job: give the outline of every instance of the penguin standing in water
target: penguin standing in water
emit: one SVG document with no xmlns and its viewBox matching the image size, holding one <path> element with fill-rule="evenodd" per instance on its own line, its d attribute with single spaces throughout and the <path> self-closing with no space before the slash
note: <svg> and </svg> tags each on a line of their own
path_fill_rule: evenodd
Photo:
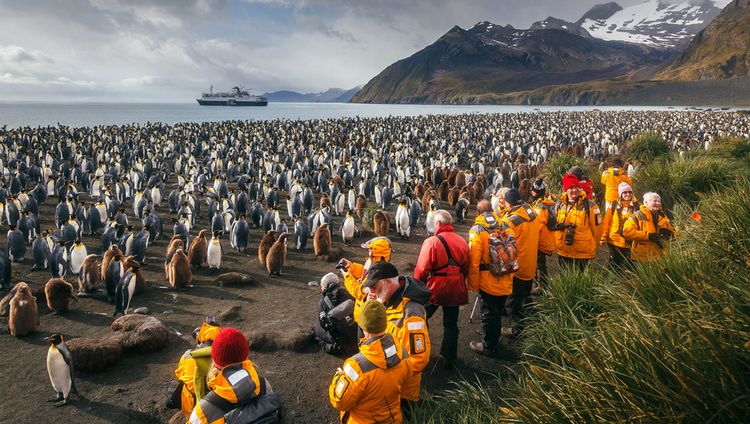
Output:
<svg viewBox="0 0 750 424">
<path fill-rule="evenodd" d="M 207 259 L 206 261 L 210 269 L 220 269 L 222 262 L 222 256 L 223 252 L 219 237 L 218 236 L 218 232 L 215 232 L 212 237 L 208 245 L 207 252 Z"/>
<path fill-rule="evenodd" d="M 136 288 L 136 281 L 137 277 L 135 267 L 129 267 L 119 280 L 116 288 L 115 299 L 115 309 L 113 313 L 113 318 L 119 313 L 126 315 L 128 312 L 129 307 Z"/>
<path fill-rule="evenodd" d="M 77 393 L 74 382 L 74 364 L 72 355 L 64 341 L 63 336 L 59 334 L 55 334 L 45 339 L 51 343 L 48 351 L 47 360 L 47 369 L 53 389 L 58 393 L 55 397 L 49 399 L 48 402 L 58 402 L 54 405 L 58 407 L 65 405 L 68 399 L 70 392 Z"/>
</svg>

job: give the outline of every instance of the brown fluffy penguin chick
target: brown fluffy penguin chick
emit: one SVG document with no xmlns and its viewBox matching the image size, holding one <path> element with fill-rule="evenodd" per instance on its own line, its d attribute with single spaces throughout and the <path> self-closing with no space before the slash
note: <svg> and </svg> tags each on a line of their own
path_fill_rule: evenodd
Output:
<svg viewBox="0 0 750 424">
<path fill-rule="evenodd" d="M 275 241 L 275 230 L 269 230 L 263 237 L 259 245 L 258 250 L 258 258 L 261 266 L 266 267 L 266 258 L 268 253 L 273 245 Z"/>
<path fill-rule="evenodd" d="M 47 300 L 47 307 L 55 313 L 62 313 L 67 312 L 71 298 L 77 301 L 77 299 L 73 293 L 73 286 L 62 278 L 52 278 L 45 284 L 45 293 Z"/>
<path fill-rule="evenodd" d="M 206 259 L 207 255 L 208 243 L 206 236 L 208 230 L 204 229 L 199 232 L 198 237 L 192 242 L 189 248 L 188 255 L 190 265 L 196 268 L 201 267 L 204 263 Z"/>
<path fill-rule="evenodd" d="M 287 251 L 286 244 L 288 233 L 285 232 L 280 235 L 268 252 L 266 259 L 266 265 L 269 275 L 282 275 L 280 273 L 285 261 Z"/>
<path fill-rule="evenodd" d="M 377 236 L 385 236 L 388 234 L 390 225 L 389 218 L 386 212 L 379 210 L 374 213 L 373 219 L 373 223 L 374 231 Z"/>
<path fill-rule="evenodd" d="M 438 188 L 438 198 L 442 201 L 448 201 L 448 196 L 450 188 L 449 189 L 449 184 L 447 180 L 443 180 L 440 184 Z"/>
<path fill-rule="evenodd" d="M 104 252 L 103 256 L 100 271 L 100 276 L 102 281 L 106 281 L 107 274 L 107 270 L 110 263 L 113 259 L 115 257 L 123 256 L 123 254 L 117 245 L 112 245 Z"/>
<path fill-rule="evenodd" d="M 192 270 L 187 256 L 182 249 L 178 249 L 171 258 L 171 261 L 168 266 L 167 276 L 170 287 L 177 289 L 184 288 L 192 283 Z"/>
<path fill-rule="evenodd" d="M 320 209 L 322 209 L 325 207 L 329 207 L 327 208 L 332 209 L 331 199 L 326 193 L 322 194 L 319 203 Z"/>
<path fill-rule="evenodd" d="M 133 273 L 136 277 L 136 284 L 134 292 L 134 295 L 139 294 L 145 291 L 146 287 L 145 279 L 141 270 L 141 264 L 132 256 L 123 257 L 121 260 L 122 266 L 124 270 L 131 268 L 133 268 Z"/>
<path fill-rule="evenodd" d="M 357 196 L 355 203 L 355 209 L 354 211 L 357 216 L 361 218 L 362 213 L 367 207 L 367 198 L 363 195 L 361 194 Z"/>
<path fill-rule="evenodd" d="M 177 236 L 174 236 L 171 240 L 167 248 L 165 255 L 165 265 L 164 263 L 165 274 L 167 274 L 168 265 L 171 261 L 171 259 L 175 252 L 179 249 L 185 250 L 183 240 Z"/>
<path fill-rule="evenodd" d="M 39 319 L 36 301 L 28 284 L 21 282 L 14 286 L 15 294 L 10 303 L 10 309 L 8 322 L 10 335 L 17 337 L 26 335 L 36 330 L 40 324 Z"/>
<path fill-rule="evenodd" d="M 327 224 L 322 224 L 316 231 L 313 237 L 314 252 L 317 258 L 323 257 L 327 257 L 331 254 L 332 242 L 331 234 Z"/>
<path fill-rule="evenodd" d="M 458 201 L 460 193 L 460 189 L 456 186 L 454 186 L 449 192 L 447 202 L 453 207 L 455 207 Z"/>
<path fill-rule="evenodd" d="M 95 290 L 101 280 L 100 273 L 100 265 L 98 261 L 98 255 L 94 254 L 90 254 L 84 258 L 78 277 L 78 289 L 79 293 L 89 293 Z"/>
</svg>

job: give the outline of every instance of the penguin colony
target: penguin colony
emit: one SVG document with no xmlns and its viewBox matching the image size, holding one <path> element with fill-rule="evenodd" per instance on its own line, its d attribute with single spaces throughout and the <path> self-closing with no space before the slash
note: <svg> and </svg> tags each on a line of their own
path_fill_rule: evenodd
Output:
<svg viewBox="0 0 750 424">
<path fill-rule="evenodd" d="M 327 259 L 334 253 L 334 240 L 348 246 L 365 232 L 410 240 L 418 227 L 420 235 L 434 233 L 434 210 L 451 209 L 459 222 L 469 219 L 472 206 L 481 198 L 491 198 L 502 187 L 527 188 L 547 159 L 564 152 L 599 161 L 619 153 L 623 141 L 644 131 L 660 131 L 676 151 L 707 147 L 719 136 L 750 137 L 750 116 L 732 113 L 678 112 L 573 112 L 404 117 L 297 121 L 231 121 L 216 123 L 154 124 L 79 128 L 65 127 L 0 129 L 0 220 L 9 228 L 0 255 L 0 288 L 9 291 L 8 327 L 12 336 L 23 336 L 40 329 L 36 298 L 27 283 L 13 281 L 12 267 L 17 263 L 30 263 L 35 273 L 44 274 L 47 308 L 61 314 L 70 308 L 70 301 L 103 291 L 114 315 L 131 313 L 146 285 L 141 268 L 154 258 L 154 244 L 165 251 L 163 279 L 148 283 L 182 289 L 191 286 L 193 272 L 235 271 L 223 260 L 226 246 L 242 254 L 240 266 L 281 276 L 288 254 Z M 57 404 L 64 404 L 75 389 L 73 363 L 61 334 L 49 337 L 48 369 Z M 40 204 L 55 208 L 51 216 L 39 216 Z M 371 208 L 372 224 L 361 222 Z M 171 232 L 165 232 L 165 221 L 173 223 Z M 70 282 L 78 281 L 77 293 Z"/>
</svg>

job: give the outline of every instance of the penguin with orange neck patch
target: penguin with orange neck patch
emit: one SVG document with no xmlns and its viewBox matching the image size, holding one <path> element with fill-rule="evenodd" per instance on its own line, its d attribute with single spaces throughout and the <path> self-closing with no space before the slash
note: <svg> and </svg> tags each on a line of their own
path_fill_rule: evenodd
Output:
<svg viewBox="0 0 750 424">
<path fill-rule="evenodd" d="M 45 339 L 51 343 L 48 351 L 47 360 L 47 369 L 53 389 L 56 391 L 57 395 L 49 399 L 48 402 L 56 402 L 55 407 L 66 405 L 70 392 L 77 393 L 74 382 L 74 365 L 73 358 L 61 334 L 55 334 Z"/>
</svg>

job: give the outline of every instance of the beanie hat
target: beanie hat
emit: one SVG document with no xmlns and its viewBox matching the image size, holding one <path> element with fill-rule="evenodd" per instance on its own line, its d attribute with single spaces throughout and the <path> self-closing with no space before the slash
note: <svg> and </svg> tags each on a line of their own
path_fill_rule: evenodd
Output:
<svg viewBox="0 0 750 424">
<path fill-rule="evenodd" d="M 584 179 L 585 175 L 583 169 L 579 166 L 575 165 L 569 169 L 568 174 L 573 174 L 577 179 L 582 180 Z"/>
<path fill-rule="evenodd" d="M 382 333 L 386 330 L 387 324 L 387 319 L 385 306 L 377 300 L 369 300 L 363 305 L 359 314 L 359 324 L 363 331 L 374 334 Z"/>
<path fill-rule="evenodd" d="M 570 173 L 569 173 L 565 175 L 564 175 L 562 179 L 563 189 L 566 190 L 574 186 L 576 186 L 580 187 L 580 180 L 574 175 Z"/>
<path fill-rule="evenodd" d="M 523 203 L 523 199 L 521 194 L 516 188 L 512 188 L 506 192 L 504 198 L 507 202 L 514 206 Z"/>
<path fill-rule="evenodd" d="M 621 182 L 618 186 L 618 195 L 620 196 L 625 192 L 632 192 L 632 188 L 631 187 L 628 183 L 624 182 Z"/>
<path fill-rule="evenodd" d="M 372 287 L 380 280 L 391 278 L 398 277 L 398 271 L 396 267 L 390 263 L 385 261 L 381 261 L 372 265 L 369 269 L 362 284 L 361 284 L 363 288 Z"/>
<path fill-rule="evenodd" d="M 213 361 L 217 366 L 224 367 L 230 364 L 242 362 L 248 358 L 249 352 L 249 345 L 247 340 L 241 332 L 233 328 L 224 328 L 219 333 L 214 340 L 211 351 L 211 356 Z"/>
<path fill-rule="evenodd" d="M 328 273 L 322 277 L 320 281 L 320 285 L 326 292 L 335 288 L 339 286 L 339 276 L 334 273 Z"/>
</svg>

